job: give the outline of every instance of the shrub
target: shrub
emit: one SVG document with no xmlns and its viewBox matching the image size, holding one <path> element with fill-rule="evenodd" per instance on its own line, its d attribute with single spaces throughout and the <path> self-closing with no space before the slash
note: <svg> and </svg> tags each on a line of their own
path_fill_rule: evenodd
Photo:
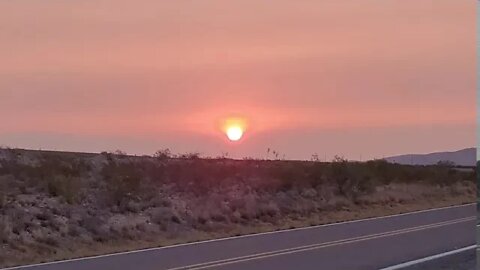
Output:
<svg viewBox="0 0 480 270">
<path fill-rule="evenodd" d="M 47 189 L 50 196 L 59 196 L 65 199 L 66 202 L 70 204 L 77 202 L 80 197 L 81 179 L 77 177 L 72 177 L 60 175 L 56 175 L 51 177 L 47 182 Z"/>
<path fill-rule="evenodd" d="M 365 166 L 372 176 L 376 178 L 380 183 L 384 184 L 388 184 L 393 181 L 396 177 L 395 178 L 395 173 L 393 169 L 396 166 L 402 166 L 400 165 L 396 165 L 388 163 L 386 160 L 374 160 L 370 161 L 367 161 L 364 166 Z"/>
<path fill-rule="evenodd" d="M 58 175 L 61 175 L 71 177 L 80 177 L 86 170 L 87 172 L 86 164 L 78 160 L 71 160 L 57 156 L 45 156 L 34 169 L 32 177 L 41 179 L 42 180 L 47 180 Z"/>
<path fill-rule="evenodd" d="M 124 151 L 118 149 L 116 150 L 112 153 L 118 157 L 123 158 L 127 157 L 127 153 Z"/>
<path fill-rule="evenodd" d="M 105 226 L 105 222 L 102 218 L 95 216 L 88 216 L 80 220 L 80 225 L 93 235 L 94 240 L 99 242 L 103 242 L 107 240 L 108 240 L 111 235 L 111 231 Z"/>
<path fill-rule="evenodd" d="M 0 210 L 4 208 L 7 203 L 7 195 L 8 187 L 9 183 L 7 183 L 7 178 L 1 177 L 0 178 Z M 9 184 L 12 185 L 12 183 Z"/>
<path fill-rule="evenodd" d="M 118 164 L 115 162 L 110 162 L 103 167 L 101 173 L 103 177 L 107 184 L 107 189 L 111 197 L 113 204 L 120 206 L 125 206 L 127 202 L 135 197 L 135 195 L 138 195 L 141 187 L 142 174 L 141 173 L 134 163 L 124 163 Z"/>
<path fill-rule="evenodd" d="M 81 229 L 78 225 L 71 223 L 69 224 L 68 225 L 68 235 L 72 237 L 77 237 L 81 235 Z"/>
<path fill-rule="evenodd" d="M 0 175 L 12 175 L 17 179 L 21 179 L 32 173 L 32 172 L 34 168 L 31 166 L 26 165 L 19 163 L 17 159 L 11 159 L 9 160 L 0 160 Z"/>
<path fill-rule="evenodd" d="M 330 176 L 334 183 L 337 187 L 338 192 L 342 195 L 346 195 L 345 190 L 346 184 L 350 177 L 348 169 L 348 162 L 344 159 L 337 157 L 336 156 L 334 160 L 330 165 Z"/>
<path fill-rule="evenodd" d="M 166 168 L 165 164 L 159 163 L 150 162 L 146 161 L 148 162 L 142 162 L 140 166 L 144 176 L 153 181 L 157 182 L 162 182 L 165 180 L 166 176 Z"/>
<path fill-rule="evenodd" d="M 200 153 L 196 152 L 193 152 L 189 153 L 182 154 L 178 157 L 181 159 L 195 160 L 200 159 Z"/>
<path fill-rule="evenodd" d="M 181 221 L 180 217 L 178 215 L 175 211 L 170 208 L 163 207 L 161 208 L 157 208 L 152 215 L 151 219 L 153 223 L 160 225 L 171 222 L 178 223 L 182 222 Z"/>
<path fill-rule="evenodd" d="M 5 243 L 8 242 L 9 238 L 8 226 L 7 221 L 5 217 L 1 217 L 3 218 L 0 218 L 0 241 L 1 243 Z"/>
<path fill-rule="evenodd" d="M 52 236 L 45 236 L 37 239 L 38 242 L 41 243 L 45 244 L 52 247 L 57 247 L 59 246 L 59 242 L 58 239 L 57 239 Z"/>
<path fill-rule="evenodd" d="M 172 158 L 172 154 L 170 150 L 171 149 L 165 148 L 167 149 L 158 150 L 154 155 L 154 157 L 160 160 L 166 160 Z"/>
<path fill-rule="evenodd" d="M 259 205 L 259 211 L 258 211 L 260 216 L 264 216 L 273 217 L 277 216 L 280 212 L 280 210 L 278 206 L 275 203 L 271 202 L 267 202 L 269 203 Z"/>
<path fill-rule="evenodd" d="M 290 161 L 275 161 L 270 168 L 270 177 L 279 180 L 279 186 L 273 187 L 274 191 L 283 190 L 283 191 L 291 189 L 294 186 L 299 186 L 303 187 L 307 186 L 311 186 L 312 182 L 309 174 L 308 168 L 306 164 L 302 162 Z"/>
</svg>

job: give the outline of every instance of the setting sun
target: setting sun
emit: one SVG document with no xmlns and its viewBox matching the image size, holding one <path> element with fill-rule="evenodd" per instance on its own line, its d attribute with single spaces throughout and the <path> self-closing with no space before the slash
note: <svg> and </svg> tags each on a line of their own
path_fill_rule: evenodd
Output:
<svg viewBox="0 0 480 270">
<path fill-rule="evenodd" d="M 245 132 L 247 129 L 247 120 L 243 117 L 229 117 L 222 120 L 221 128 L 222 130 L 226 135 L 227 137 L 230 141 L 239 141 L 243 137 Z"/>
<path fill-rule="evenodd" d="M 243 130 L 240 126 L 231 126 L 233 127 L 228 127 L 226 133 L 227 137 L 232 141 L 237 141 L 241 139 L 243 135 L 244 131 Z"/>
</svg>

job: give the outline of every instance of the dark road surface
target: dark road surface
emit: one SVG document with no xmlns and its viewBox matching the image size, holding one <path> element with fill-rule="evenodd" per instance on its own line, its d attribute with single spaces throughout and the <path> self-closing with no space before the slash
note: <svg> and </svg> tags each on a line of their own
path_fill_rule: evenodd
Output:
<svg viewBox="0 0 480 270">
<path fill-rule="evenodd" d="M 130 269 L 141 270 L 174 270 L 193 269 L 240 270 L 249 269 L 253 270 L 266 269 L 325 270 L 332 269 L 375 270 L 468 246 L 475 245 L 476 205 L 462 206 L 431 210 L 394 216 L 292 230 L 216 240 L 184 245 L 82 259 L 25 267 L 19 267 L 10 269 L 40 270 L 125 270 Z"/>
</svg>

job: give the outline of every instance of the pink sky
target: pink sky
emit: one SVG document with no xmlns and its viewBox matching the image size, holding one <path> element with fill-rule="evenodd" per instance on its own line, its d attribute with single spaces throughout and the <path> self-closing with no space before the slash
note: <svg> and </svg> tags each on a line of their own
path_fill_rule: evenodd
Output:
<svg viewBox="0 0 480 270">
<path fill-rule="evenodd" d="M 314 153 L 330 158 L 337 153 L 351 159 L 379 157 L 403 153 L 451 150 L 475 145 L 476 29 L 476 1 L 431 0 L 261 1 L 257 0 L 237 1 L 212 0 L 196 1 L 133 1 L 115 0 L 93 1 L 19 0 L 0 1 L 0 144 L 16 147 L 84 151 L 123 150 L 135 154 L 150 154 L 161 148 L 169 148 L 176 152 L 196 151 L 214 156 L 227 151 L 232 156 L 264 156 L 267 148 L 275 149 L 289 158 L 308 158 Z M 227 143 L 217 124 L 221 118 L 239 115 L 250 121 L 244 140 L 235 144 Z"/>
</svg>

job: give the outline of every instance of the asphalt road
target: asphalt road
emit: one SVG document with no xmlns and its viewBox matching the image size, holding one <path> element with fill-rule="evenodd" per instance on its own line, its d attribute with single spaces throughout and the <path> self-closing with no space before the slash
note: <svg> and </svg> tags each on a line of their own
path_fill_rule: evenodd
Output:
<svg viewBox="0 0 480 270">
<path fill-rule="evenodd" d="M 446 208 L 394 216 L 292 230 L 216 240 L 184 245 L 82 259 L 25 267 L 13 268 L 29 270 L 125 270 L 129 269 L 142 270 L 224 269 L 233 270 L 252 269 L 304 270 L 333 269 L 374 270 L 468 246 L 475 245 L 476 205 L 458 207 Z"/>
</svg>

